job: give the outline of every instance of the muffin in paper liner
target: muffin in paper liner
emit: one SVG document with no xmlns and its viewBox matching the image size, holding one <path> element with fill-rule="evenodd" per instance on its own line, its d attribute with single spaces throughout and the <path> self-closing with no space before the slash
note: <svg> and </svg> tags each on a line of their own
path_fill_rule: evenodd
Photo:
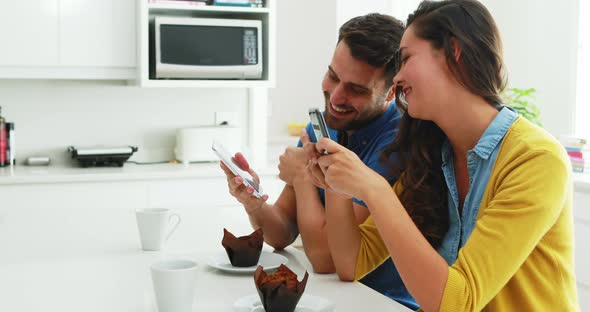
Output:
<svg viewBox="0 0 590 312">
<path fill-rule="evenodd" d="M 222 245 L 225 249 L 232 265 L 236 267 L 249 267 L 258 264 L 262 249 L 263 243 L 263 232 L 261 228 L 255 231 L 251 234 L 247 236 L 236 237 L 224 228 L 224 235 L 222 241 Z"/>
<path fill-rule="evenodd" d="M 254 281 L 262 304 L 266 312 L 293 312 L 295 309 L 305 289 L 309 275 L 307 271 L 300 283 L 297 279 L 297 275 L 290 270 L 287 266 L 281 264 L 277 271 L 268 275 L 263 271 L 263 267 L 259 265 L 254 274 Z"/>
</svg>

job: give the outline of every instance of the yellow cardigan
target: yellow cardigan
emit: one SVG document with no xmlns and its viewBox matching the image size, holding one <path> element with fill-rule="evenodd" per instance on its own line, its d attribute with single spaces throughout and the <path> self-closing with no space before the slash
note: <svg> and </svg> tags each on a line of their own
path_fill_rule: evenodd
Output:
<svg viewBox="0 0 590 312">
<path fill-rule="evenodd" d="M 465 245 L 459 251 L 457 260 L 449 269 L 449 273 L 439 311 L 579 311 L 574 272 L 574 253 L 571 165 L 564 149 L 552 136 L 519 116 L 508 131 L 503 141 L 481 203 L 474 230 Z M 355 278 L 359 279 L 374 269 L 390 256 L 371 216 L 360 226 L 362 239 L 357 261 Z M 397 182 L 393 187 L 398 195 L 403 187 Z"/>
</svg>

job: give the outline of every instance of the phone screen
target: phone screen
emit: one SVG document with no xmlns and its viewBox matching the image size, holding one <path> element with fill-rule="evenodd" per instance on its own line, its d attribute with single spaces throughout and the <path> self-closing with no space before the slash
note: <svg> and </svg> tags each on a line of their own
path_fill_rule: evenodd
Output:
<svg viewBox="0 0 590 312">
<path fill-rule="evenodd" d="M 254 189 L 254 195 L 259 198 L 262 196 L 262 189 L 260 185 L 256 181 L 248 172 L 241 169 L 232 161 L 232 157 L 230 153 L 220 144 L 216 142 L 213 142 L 212 149 L 215 153 L 226 166 L 231 170 L 234 175 L 239 176 L 243 179 L 244 185 L 248 186 L 252 186 Z"/>
<path fill-rule="evenodd" d="M 317 109 L 313 108 L 309 110 L 309 113 L 312 127 L 317 140 L 318 141 L 323 138 L 330 138 L 324 118 L 323 114 Z"/>
</svg>

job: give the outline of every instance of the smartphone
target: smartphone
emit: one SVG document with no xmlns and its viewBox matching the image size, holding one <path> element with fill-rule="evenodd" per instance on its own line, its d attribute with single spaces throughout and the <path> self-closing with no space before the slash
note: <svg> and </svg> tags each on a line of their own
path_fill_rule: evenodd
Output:
<svg viewBox="0 0 590 312">
<path fill-rule="evenodd" d="M 320 110 L 316 108 L 309 108 L 309 114 L 313 131 L 318 142 L 321 138 L 326 138 L 330 139 L 329 133 L 327 127 L 324 117 Z M 324 149 L 324 154 L 329 154 Z"/>
<path fill-rule="evenodd" d="M 254 190 L 253 195 L 257 197 L 257 198 L 261 198 L 263 194 L 262 187 L 256 181 L 248 172 L 243 170 L 237 165 L 232 161 L 232 155 L 225 149 L 223 145 L 214 141 L 212 145 L 212 149 L 218 157 L 231 171 L 235 175 L 241 177 L 245 186 L 251 186 Z"/>
</svg>

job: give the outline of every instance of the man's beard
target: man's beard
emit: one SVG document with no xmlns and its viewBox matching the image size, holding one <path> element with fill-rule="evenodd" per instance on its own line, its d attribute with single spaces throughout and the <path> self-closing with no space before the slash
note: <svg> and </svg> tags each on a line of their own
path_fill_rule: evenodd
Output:
<svg viewBox="0 0 590 312">
<path fill-rule="evenodd" d="M 324 90 L 325 106 L 325 119 L 328 126 L 329 127 L 335 130 L 342 131 L 355 131 L 367 126 L 384 113 L 383 106 L 384 104 L 379 105 L 378 103 L 384 103 L 385 99 L 385 95 L 379 97 L 365 107 L 364 111 L 360 112 L 355 118 L 347 121 L 335 117 L 331 115 L 329 106 L 331 101 L 329 101 L 330 95 Z M 346 107 L 353 107 L 352 105 L 340 104 Z"/>
</svg>

